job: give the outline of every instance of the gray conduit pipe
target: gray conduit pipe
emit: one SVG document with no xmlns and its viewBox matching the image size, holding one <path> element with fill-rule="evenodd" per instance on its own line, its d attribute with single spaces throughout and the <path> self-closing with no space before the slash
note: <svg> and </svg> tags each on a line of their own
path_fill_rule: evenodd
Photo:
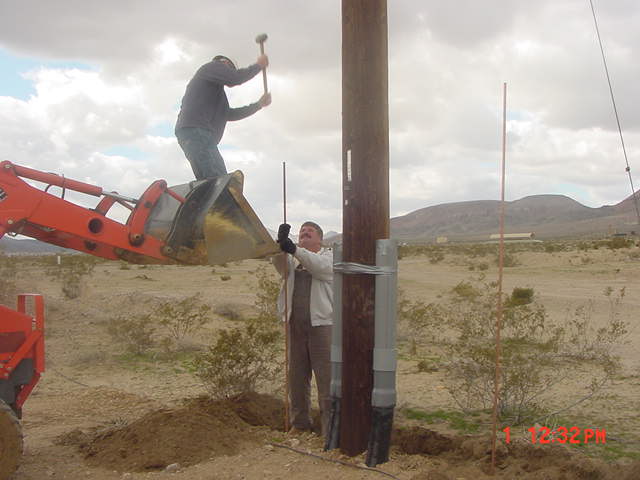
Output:
<svg viewBox="0 0 640 480">
<path fill-rule="evenodd" d="M 339 447 L 340 427 L 340 415 L 342 384 L 342 274 L 334 270 L 333 287 L 333 319 L 331 349 L 331 380 L 330 389 L 331 407 L 329 428 L 325 440 L 325 450 L 331 450 Z M 333 246 L 333 261 L 334 265 L 338 264 L 342 262 L 342 245 L 335 243 Z"/>
<path fill-rule="evenodd" d="M 374 382 L 372 394 L 372 425 L 369 438 L 366 465 L 370 467 L 388 461 L 394 411 L 396 403 L 396 373 L 397 365 L 396 332 L 397 274 L 397 241 L 389 239 L 382 239 L 376 241 L 376 266 L 394 273 L 375 276 L 375 338 L 373 358 Z"/>
</svg>

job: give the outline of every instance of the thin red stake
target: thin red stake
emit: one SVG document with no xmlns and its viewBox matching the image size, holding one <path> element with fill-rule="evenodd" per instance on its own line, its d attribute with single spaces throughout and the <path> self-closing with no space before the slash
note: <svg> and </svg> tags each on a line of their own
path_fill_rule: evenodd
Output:
<svg viewBox="0 0 640 480">
<path fill-rule="evenodd" d="M 288 303 L 288 258 L 285 253 L 284 274 L 284 295 L 285 317 L 285 323 L 284 327 L 285 331 L 285 399 L 284 403 L 285 409 L 285 432 L 288 432 L 290 428 L 289 403 L 289 393 L 290 389 L 289 372 L 289 326 Z M 287 215 L 286 184 L 286 162 L 282 161 L 283 177 L 283 223 L 287 223 Z"/>
<path fill-rule="evenodd" d="M 500 227 L 498 283 L 498 293 L 496 319 L 495 348 L 495 373 L 493 407 L 493 422 L 492 443 L 491 466 L 491 475 L 495 473 L 497 431 L 498 413 L 498 403 L 501 373 L 501 367 L 500 363 L 501 353 L 501 328 L 503 312 L 503 304 L 502 300 L 503 284 L 504 250 L 504 228 L 505 206 L 505 175 L 506 153 L 506 103 L 507 85 L 505 81 L 503 85 L 503 118 L 502 141 L 502 162 L 501 185 Z"/>
</svg>

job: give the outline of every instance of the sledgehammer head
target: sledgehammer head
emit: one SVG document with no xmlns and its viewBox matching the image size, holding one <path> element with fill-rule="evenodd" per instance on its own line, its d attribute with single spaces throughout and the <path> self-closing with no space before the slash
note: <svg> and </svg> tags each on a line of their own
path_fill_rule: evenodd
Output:
<svg viewBox="0 0 640 480">
<path fill-rule="evenodd" d="M 260 44 L 264 43 L 267 39 L 268 37 L 266 33 L 262 33 L 262 34 L 257 35 L 255 39 L 256 43 Z"/>
</svg>

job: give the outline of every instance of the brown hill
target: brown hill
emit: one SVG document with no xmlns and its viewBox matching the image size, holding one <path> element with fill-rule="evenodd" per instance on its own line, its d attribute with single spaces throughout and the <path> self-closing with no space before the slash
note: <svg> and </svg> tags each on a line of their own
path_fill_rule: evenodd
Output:
<svg viewBox="0 0 640 480">
<path fill-rule="evenodd" d="M 632 196 L 613 206 L 604 206 L 597 208 L 590 208 L 566 196 L 560 195 L 536 195 L 505 203 L 505 232 L 510 233 L 534 232 L 537 238 L 553 238 L 583 236 L 601 236 L 617 231 L 627 232 L 639 229 Z M 461 240 L 475 240 L 486 239 L 489 235 L 498 231 L 499 223 L 500 201 L 486 200 L 443 204 L 425 208 L 391 219 L 392 237 L 404 240 L 432 241 L 439 236 L 446 236 L 450 239 Z"/>
</svg>

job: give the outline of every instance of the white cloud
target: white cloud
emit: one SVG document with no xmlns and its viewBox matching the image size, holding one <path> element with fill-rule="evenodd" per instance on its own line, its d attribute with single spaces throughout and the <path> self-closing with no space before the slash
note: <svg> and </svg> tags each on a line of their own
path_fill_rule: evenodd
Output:
<svg viewBox="0 0 640 480">
<path fill-rule="evenodd" d="M 228 2 L 158 0 L 152 8 L 143 1 L 84 2 L 79 0 L 48 2 L 27 0 L 0 5 L 1 46 L 11 53 L 49 60 L 82 62 L 92 69 L 39 68 L 23 74 L 35 88 L 35 95 L 24 101 L 0 96 L 0 149 L 4 158 L 137 196 L 157 177 L 174 184 L 188 182 L 193 174 L 174 138 L 151 133 L 155 127 L 172 128 L 186 84 L 198 66 L 221 52 L 246 67 L 258 56 L 255 34 L 268 32 L 266 47 L 272 63 L 267 71 L 274 104 L 249 119 L 229 124 L 221 146 L 229 170 L 240 168 L 245 172 L 245 194 L 268 227 L 275 228 L 282 218 L 281 161 L 287 161 L 290 220 L 295 223 L 314 217 L 328 229 L 341 230 L 341 26 L 339 1 L 307 2 L 241 0 Z M 589 206 L 616 203 L 631 193 L 589 5 L 582 0 L 488 1 L 397 0 L 389 3 L 390 194 L 392 216 L 442 202 L 498 198 L 503 82 L 507 82 L 509 119 L 507 189 L 510 199 L 532 194 L 566 192 Z M 640 114 L 636 81 L 640 74 L 640 4 L 631 0 L 595 3 L 632 168 L 640 150 Z M 237 107 L 257 100 L 263 91 L 260 76 L 228 91 L 231 104 Z M 141 155 L 126 154 L 129 148 Z"/>
</svg>

